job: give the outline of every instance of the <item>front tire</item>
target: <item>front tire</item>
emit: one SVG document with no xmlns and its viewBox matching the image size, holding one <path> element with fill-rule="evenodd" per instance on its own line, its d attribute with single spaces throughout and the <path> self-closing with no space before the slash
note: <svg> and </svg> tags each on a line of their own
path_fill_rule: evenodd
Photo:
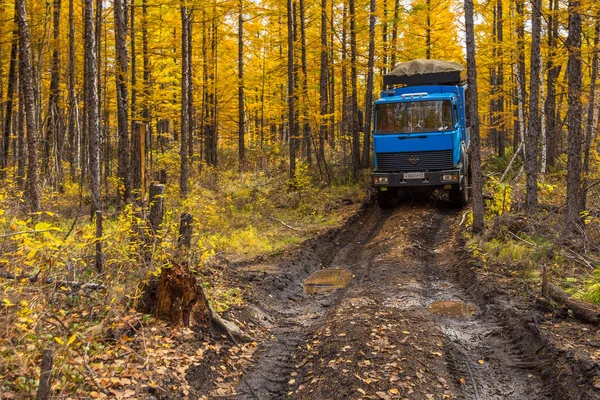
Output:
<svg viewBox="0 0 600 400">
<path fill-rule="evenodd" d="M 378 206 L 382 209 L 388 209 L 392 208 L 396 205 L 397 195 L 397 190 L 394 188 L 389 188 L 388 187 L 386 191 L 382 191 L 379 187 L 376 194 Z"/>
<path fill-rule="evenodd" d="M 466 173 L 462 178 L 460 184 L 452 185 L 449 194 L 450 201 L 453 205 L 457 207 L 462 208 L 466 206 L 469 200 L 469 191 L 468 187 L 469 181 L 468 176 Z"/>
</svg>

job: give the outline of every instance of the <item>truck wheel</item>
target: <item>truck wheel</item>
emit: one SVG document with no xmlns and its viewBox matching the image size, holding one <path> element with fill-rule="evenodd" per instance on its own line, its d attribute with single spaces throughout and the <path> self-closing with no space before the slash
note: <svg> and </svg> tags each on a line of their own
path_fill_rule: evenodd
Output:
<svg viewBox="0 0 600 400">
<path fill-rule="evenodd" d="M 377 195 L 377 202 L 380 208 L 385 209 L 393 208 L 396 204 L 397 194 L 397 190 L 394 188 L 388 188 L 388 190 L 386 191 L 377 190 L 376 197 Z"/>
<path fill-rule="evenodd" d="M 469 182 L 467 173 L 462 178 L 461 185 L 457 184 L 452 186 L 449 193 L 450 202 L 457 207 L 461 208 L 467 205 L 469 199 L 469 195 L 468 184 Z"/>
</svg>

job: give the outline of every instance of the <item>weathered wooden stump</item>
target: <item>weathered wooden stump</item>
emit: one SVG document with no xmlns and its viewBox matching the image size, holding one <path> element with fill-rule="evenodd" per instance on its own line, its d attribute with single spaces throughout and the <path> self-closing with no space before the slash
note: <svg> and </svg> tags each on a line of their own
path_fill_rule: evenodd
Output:
<svg viewBox="0 0 600 400">
<path fill-rule="evenodd" d="M 164 201 L 163 196 L 165 192 L 165 186 L 162 184 L 151 183 L 149 196 L 150 200 L 149 213 L 149 220 L 151 229 L 153 234 L 156 234 L 159 230 L 163 220 L 164 210 Z"/>
</svg>

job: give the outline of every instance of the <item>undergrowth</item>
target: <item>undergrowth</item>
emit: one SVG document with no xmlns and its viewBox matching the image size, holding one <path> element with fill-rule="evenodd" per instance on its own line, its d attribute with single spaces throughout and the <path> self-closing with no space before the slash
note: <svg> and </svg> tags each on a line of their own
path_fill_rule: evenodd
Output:
<svg viewBox="0 0 600 400">
<path fill-rule="evenodd" d="M 178 154 L 175 150 L 153 156 L 155 170 L 166 169 L 168 177 L 164 199 L 164 220 L 158 239 L 149 244 L 144 239 L 146 209 L 136 205 L 119 206 L 112 199 L 117 191 L 117 181 L 110 180 L 102 192 L 106 194 L 102 237 L 97 240 L 95 222 L 90 220 L 88 190 L 75 182 L 67 182 L 59 193 L 46 186 L 43 195 L 44 212 L 29 214 L 23 210 L 22 190 L 9 180 L 0 194 L 0 323 L 3 328 L 0 338 L 0 394 L 5 397 L 34 397 L 38 383 L 40 354 L 44 348 L 54 349 L 53 391 L 62 396 L 120 397 L 129 385 L 156 389 L 162 376 L 170 374 L 183 377 L 193 355 L 166 356 L 174 351 L 165 337 L 188 333 L 174 331 L 152 317 L 135 311 L 143 283 L 174 263 L 180 215 L 183 211 L 193 215 L 193 239 L 187 262 L 202 281 L 213 307 L 220 313 L 243 304 L 244 292 L 219 274 L 205 273 L 220 260 L 240 261 L 283 250 L 322 230 L 340 223 L 362 202 L 366 193 L 363 185 L 347 183 L 345 172 L 334 174 L 331 185 L 321 184 L 314 167 L 299 163 L 295 181 L 289 181 L 286 167 L 239 173 L 231 166 L 219 170 L 195 163 L 190 174 L 190 194 L 184 199 L 180 199 L 177 181 Z M 102 271 L 96 269 L 94 253 L 99 240 L 104 251 Z"/>
</svg>

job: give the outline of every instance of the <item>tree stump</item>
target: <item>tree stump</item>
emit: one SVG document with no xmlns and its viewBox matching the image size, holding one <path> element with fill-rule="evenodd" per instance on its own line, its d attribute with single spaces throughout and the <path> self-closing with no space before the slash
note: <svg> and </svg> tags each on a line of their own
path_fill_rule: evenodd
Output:
<svg viewBox="0 0 600 400">
<path fill-rule="evenodd" d="M 192 226 L 193 218 L 191 214 L 186 213 L 182 213 L 181 217 L 179 233 L 178 242 L 178 248 L 186 247 L 184 248 L 188 250 L 191 246 Z"/>
<path fill-rule="evenodd" d="M 51 376 L 53 361 L 53 353 L 51 349 L 44 349 L 42 353 L 42 357 L 40 369 L 40 373 L 39 384 L 37 393 L 36 400 L 44 400 L 48 399 L 50 394 L 51 388 Z"/>
<path fill-rule="evenodd" d="M 197 324 L 200 325 L 207 325 L 210 320 L 210 312 L 207 300 L 203 291 L 196 278 L 185 264 L 173 264 L 172 267 L 163 269 L 160 276 L 158 284 L 158 297 L 156 305 L 155 315 L 159 318 L 166 320 L 175 325 L 179 325 L 188 326 Z"/>
<path fill-rule="evenodd" d="M 161 184 L 152 183 L 150 187 L 150 191 L 149 195 L 150 199 L 149 214 L 149 220 L 151 229 L 153 234 L 156 234 L 159 230 L 163 220 L 164 210 L 164 201 L 163 197 L 165 190 L 165 186 Z"/>
</svg>

